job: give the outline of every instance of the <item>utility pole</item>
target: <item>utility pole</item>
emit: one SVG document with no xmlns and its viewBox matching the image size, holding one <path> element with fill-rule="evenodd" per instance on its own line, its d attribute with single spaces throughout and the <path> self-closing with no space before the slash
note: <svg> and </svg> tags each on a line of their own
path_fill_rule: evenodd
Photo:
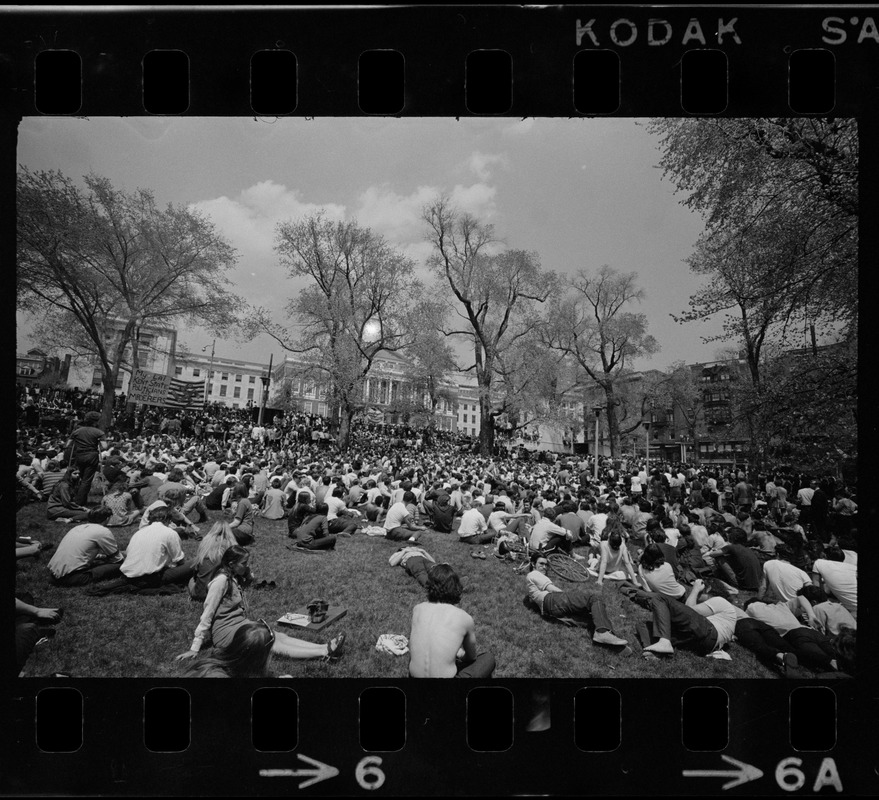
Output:
<svg viewBox="0 0 879 800">
<path fill-rule="evenodd" d="M 263 376 L 260 377 L 263 385 L 263 390 L 258 420 L 258 426 L 262 428 L 269 387 L 271 380 L 271 372 L 273 360 L 273 352 L 270 356 L 270 360 L 267 373 Z"/>
<path fill-rule="evenodd" d="M 212 377 L 213 366 L 215 353 L 215 345 L 216 339 L 213 339 L 211 347 L 211 353 L 209 370 L 207 372 L 205 383 L 205 397 L 204 402 L 205 408 L 208 404 Z M 202 348 L 202 353 L 208 348 Z"/>
</svg>

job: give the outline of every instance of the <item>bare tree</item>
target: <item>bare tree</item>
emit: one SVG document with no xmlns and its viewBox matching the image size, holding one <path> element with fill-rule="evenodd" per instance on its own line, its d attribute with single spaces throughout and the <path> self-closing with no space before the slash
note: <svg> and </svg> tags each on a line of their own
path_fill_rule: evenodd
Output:
<svg viewBox="0 0 879 800">
<path fill-rule="evenodd" d="M 267 332 L 289 352 L 300 354 L 329 391 L 330 406 L 339 423 L 337 438 L 340 448 L 348 445 L 352 416 L 362 404 L 364 383 L 381 351 L 398 351 L 412 344 L 421 293 L 412 262 L 387 244 L 383 238 L 353 221 L 334 222 L 319 213 L 299 220 L 279 223 L 276 230 L 275 251 L 291 278 L 305 278 L 308 282 L 288 303 L 287 312 L 292 322 L 300 328 L 298 334 L 292 333 L 288 327 L 276 324 L 264 309 L 257 310 L 255 327 Z"/>
<path fill-rule="evenodd" d="M 619 408 L 622 403 L 617 391 L 618 380 L 628 371 L 633 359 L 652 354 L 660 350 L 656 340 L 647 333 L 646 316 L 625 310 L 630 304 L 642 301 L 645 292 L 636 285 L 637 273 L 622 274 L 605 265 L 594 276 L 581 269 L 568 283 L 568 292 L 545 318 L 542 329 L 546 345 L 573 358 L 591 380 L 595 382 L 603 393 L 612 456 L 618 455 L 620 446 Z"/>
<path fill-rule="evenodd" d="M 445 336 L 464 336 L 471 342 L 474 361 L 467 369 L 476 371 L 482 424 L 480 431 L 480 452 L 488 454 L 494 449 L 494 421 L 503 411 L 503 406 L 494 406 L 492 393 L 503 354 L 530 331 L 523 321 L 534 304 L 544 302 L 551 294 L 556 276 L 542 270 L 536 253 L 520 250 L 497 251 L 492 226 L 480 223 L 471 215 L 457 211 L 446 196 L 440 196 L 423 209 L 423 216 L 427 229 L 427 238 L 434 248 L 429 263 L 438 281 L 437 295 L 447 297 L 447 307 L 453 323 L 442 330 Z"/>
</svg>

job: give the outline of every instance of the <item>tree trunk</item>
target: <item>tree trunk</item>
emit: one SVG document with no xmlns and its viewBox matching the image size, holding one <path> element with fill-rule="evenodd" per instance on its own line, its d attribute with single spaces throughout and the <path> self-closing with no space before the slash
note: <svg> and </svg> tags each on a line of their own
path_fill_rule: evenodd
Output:
<svg viewBox="0 0 879 800">
<path fill-rule="evenodd" d="M 608 434 L 611 453 L 611 458 L 617 458 L 620 451 L 620 439 L 619 422 L 617 418 L 617 401 L 612 383 L 603 387 L 604 389 L 606 401 L 606 410 L 608 426 Z"/>
<path fill-rule="evenodd" d="M 491 415 L 491 404 L 486 388 L 485 392 L 480 391 L 480 401 L 481 423 L 479 437 L 479 453 L 482 455 L 490 455 L 493 453 L 495 440 L 494 431 L 494 419 Z"/>
<path fill-rule="evenodd" d="M 349 405 L 345 403 L 341 403 L 339 407 L 339 426 L 337 436 L 337 443 L 341 451 L 345 451 L 349 445 L 351 429 L 351 424 L 352 410 Z"/>
<path fill-rule="evenodd" d="M 108 373 L 104 369 L 102 376 L 103 393 L 101 417 L 98 425 L 101 429 L 106 431 L 113 423 L 113 410 L 115 398 L 115 386 L 118 375 L 118 366 L 114 364 L 114 368 Z"/>
</svg>

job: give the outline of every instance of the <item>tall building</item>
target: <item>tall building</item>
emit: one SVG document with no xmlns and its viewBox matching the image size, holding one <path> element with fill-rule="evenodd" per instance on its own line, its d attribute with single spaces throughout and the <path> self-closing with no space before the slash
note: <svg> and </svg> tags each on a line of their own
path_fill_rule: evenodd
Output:
<svg viewBox="0 0 879 800">
<path fill-rule="evenodd" d="M 268 364 L 259 362 L 231 359 L 215 355 L 213 359 L 203 354 L 179 352 L 175 355 L 173 372 L 174 376 L 187 381 L 201 380 L 205 382 L 208 402 L 221 404 L 233 408 L 259 407 L 262 402 L 264 387 L 263 378 L 268 375 Z"/>
<path fill-rule="evenodd" d="M 35 384 L 49 385 L 67 382 L 71 363 L 71 355 L 67 353 L 63 362 L 56 356 L 50 357 L 45 353 L 37 348 L 32 348 L 24 354 L 16 354 L 16 383 L 28 386 Z"/>
<path fill-rule="evenodd" d="M 389 424 L 401 424 L 407 420 L 417 425 L 425 424 L 431 415 L 429 398 L 416 385 L 413 363 L 397 352 L 381 352 L 376 356 L 369 374 L 364 383 L 360 409 L 370 421 Z M 331 412 L 330 392 L 327 383 L 320 380 L 320 372 L 303 359 L 289 354 L 273 368 L 271 398 L 273 406 L 291 408 L 303 413 L 326 416 Z M 452 381 L 444 381 L 441 385 L 437 405 L 433 413 L 434 423 L 438 429 L 455 431 L 457 387 Z"/>
</svg>

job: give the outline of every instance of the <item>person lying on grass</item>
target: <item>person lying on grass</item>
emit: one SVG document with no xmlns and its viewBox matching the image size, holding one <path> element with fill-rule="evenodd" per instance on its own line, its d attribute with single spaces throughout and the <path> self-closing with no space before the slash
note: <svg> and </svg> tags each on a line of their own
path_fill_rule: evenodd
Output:
<svg viewBox="0 0 879 800">
<path fill-rule="evenodd" d="M 427 588 L 429 571 L 436 562 L 434 558 L 423 548 L 411 545 L 402 547 L 390 556 L 388 563 L 392 566 L 399 565 L 423 587 Z"/>
<path fill-rule="evenodd" d="M 526 576 L 526 580 L 529 596 L 539 609 L 542 615 L 557 618 L 579 618 L 593 621 L 595 626 L 593 642 L 613 646 L 625 646 L 627 641 L 614 635 L 611 629 L 611 624 L 604 604 L 599 595 L 579 590 L 564 590 L 556 586 L 547 575 L 549 562 L 545 555 L 537 552 L 531 555 L 532 571 Z"/>
<path fill-rule="evenodd" d="M 477 653 L 474 619 L 468 613 L 457 607 L 464 589 L 459 577 L 453 568 L 447 564 L 437 564 L 429 570 L 427 587 L 428 601 L 416 605 L 413 610 L 409 645 L 410 651 L 409 674 L 415 678 L 450 678 L 457 677 L 486 678 L 491 676 L 495 668 L 495 658 L 487 652 Z"/>
<path fill-rule="evenodd" d="M 646 654 L 661 655 L 673 655 L 675 646 L 691 650 L 700 655 L 708 655 L 723 649 L 733 638 L 738 617 L 736 608 L 729 601 L 719 597 L 709 597 L 704 593 L 705 585 L 701 579 L 696 579 L 684 603 L 663 594 L 651 594 L 649 600 L 653 616 L 653 632 L 658 641 L 643 648 Z"/>
<path fill-rule="evenodd" d="M 209 583 L 202 616 L 196 629 L 190 649 L 176 657 L 177 661 L 197 658 L 209 637 L 214 649 L 213 657 L 220 657 L 220 664 L 236 663 L 244 657 L 240 655 L 242 644 L 239 638 L 249 635 L 237 633 L 244 627 L 247 632 L 256 624 L 268 626 L 265 622 L 254 623 L 246 618 L 242 588 L 254 580 L 249 565 L 250 552 L 237 544 L 225 550 L 218 573 Z M 274 653 L 295 659 L 338 658 L 341 654 L 345 638 L 344 633 L 325 644 L 317 644 L 298 639 L 269 629 L 266 645 Z"/>
</svg>

